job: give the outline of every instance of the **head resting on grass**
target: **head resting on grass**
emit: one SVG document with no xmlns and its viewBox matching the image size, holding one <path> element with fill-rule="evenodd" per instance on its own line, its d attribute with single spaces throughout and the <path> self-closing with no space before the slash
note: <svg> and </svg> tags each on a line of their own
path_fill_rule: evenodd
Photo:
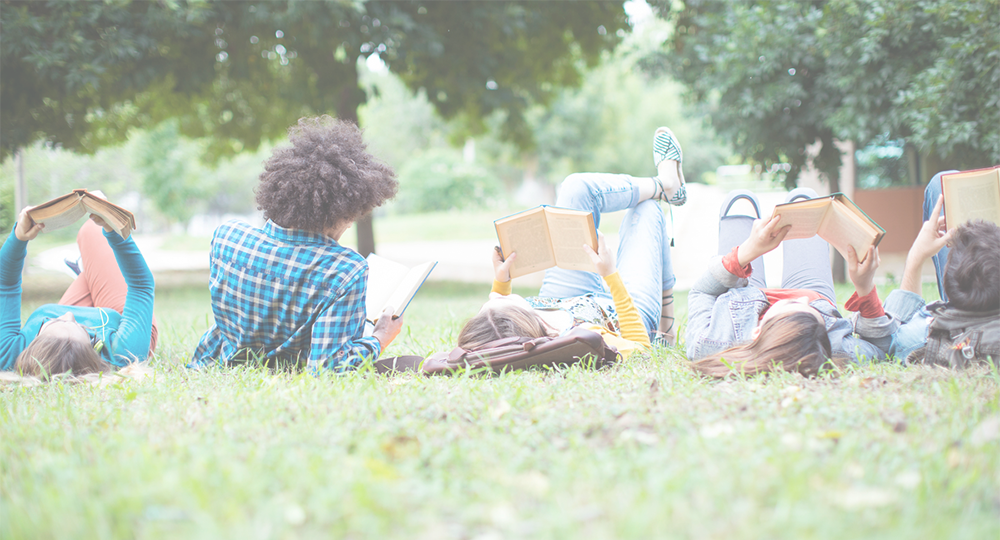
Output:
<svg viewBox="0 0 1000 540">
<path fill-rule="evenodd" d="M 967 311 L 982 312 L 1000 309 L 1000 227 L 993 223 L 982 220 L 972 220 L 957 227 L 951 237 L 948 257 L 943 279 L 943 286 L 950 306 Z"/>
<path fill-rule="evenodd" d="M 517 305 L 508 304 L 485 307 L 462 327 L 458 337 L 458 347 L 468 350 L 474 350 L 492 341 L 510 337 L 519 337 L 536 338 L 550 335 L 546 324 L 534 311 Z"/>
<path fill-rule="evenodd" d="M 74 375 L 84 375 L 92 373 L 107 372 L 112 370 L 111 366 L 101 358 L 89 341 L 84 342 L 66 337 L 51 337 L 39 334 L 22 352 L 18 357 L 15 364 L 15 370 L 22 375 L 44 378 L 54 375 L 70 372 Z"/>
<path fill-rule="evenodd" d="M 811 313 L 803 311 L 792 311 L 764 320 L 760 325 L 756 337 L 751 341 L 735 346 L 692 363 L 693 369 L 706 376 L 721 378 L 737 374 L 753 375 L 778 370 L 796 372 L 806 376 L 816 376 L 824 365 L 831 367 L 840 365 L 841 361 L 833 358 L 830 341 L 824 323 Z"/>
<path fill-rule="evenodd" d="M 259 211 L 263 210 L 265 218 L 282 227 L 307 231 L 323 234 L 336 227 L 345 227 L 396 195 L 398 184 L 393 169 L 367 152 L 361 131 L 352 123 L 334 119 L 327 115 L 313 118 L 303 118 L 288 130 L 291 147 L 277 148 L 266 162 L 255 192 Z"/>
</svg>

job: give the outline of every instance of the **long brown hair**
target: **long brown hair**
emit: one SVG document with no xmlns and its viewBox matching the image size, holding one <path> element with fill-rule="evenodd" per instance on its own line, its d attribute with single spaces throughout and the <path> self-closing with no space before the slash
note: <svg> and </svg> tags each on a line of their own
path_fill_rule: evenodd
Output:
<svg viewBox="0 0 1000 540">
<path fill-rule="evenodd" d="M 509 305 L 482 311 L 467 322 L 460 331 L 458 338 L 458 347 L 469 350 L 473 350 L 485 344 L 498 339 L 515 336 L 532 338 L 543 337 L 549 335 L 544 323 L 538 315 L 532 311 L 519 306 Z"/>
<path fill-rule="evenodd" d="M 829 338 L 824 324 L 813 314 L 806 312 L 791 312 L 786 315 L 778 316 L 766 321 L 761 325 L 758 337 L 750 342 L 735 346 L 692 363 L 692 367 L 703 375 L 720 378 L 739 373 L 751 375 L 773 371 L 777 369 L 800 373 L 805 376 L 816 376 L 824 365 L 839 366 L 843 363 L 841 359 L 833 357 Z"/>
<path fill-rule="evenodd" d="M 112 367 L 100 357 L 93 347 L 88 343 L 62 338 L 46 337 L 42 336 L 33 340 L 18 357 L 14 369 L 22 375 L 28 376 L 45 377 L 71 371 L 74 375 L 112 371 Z"/>
</svg>

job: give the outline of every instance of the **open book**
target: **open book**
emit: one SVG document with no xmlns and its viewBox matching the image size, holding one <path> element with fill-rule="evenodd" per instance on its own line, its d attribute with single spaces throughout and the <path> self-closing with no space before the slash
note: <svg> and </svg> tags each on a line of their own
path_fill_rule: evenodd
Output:
<svg viewBox="0 0 1000 540">
<path fill-rule="evenodd" d="M 71 225 L 85 215 L 94 214 L 99 216 L 115 231 L 123 238 L 128 238 L 135 227 L 134 215 L 127 210 L 111 203 L 101 197 L 84 189 L 76 189 L 71 192 L 30 209 L 27 213 L 28 217 L 36 223 L 41 223 L 45 225 L 45 230 L 54 230 Z"/>
<path fill-rule="evenodd" d="M 587 243 L 597 252 L 597 236 L 593 218 L 590 212 L 547 206 L 540 206 L 494 221 L 503 258 L 514 252 L 516 257 L 510 269 L 511 278 L 525 275 L 555 266 L 566 269 L 596 272 L 596 268 L 582 246 Z"/>
<path fill-rule="evenodd" d="M 423 284 L 430 273 L 437 265 L 436 261 L 427 262 L 411 269 L 403 265 L 372 253 L 367 258 L 369 273 L 367 286 L 366 309 L 366 318 L 373 322 L 377 321 L 384 309 L 391 305 L 394 309 L 394 318 L 401 316 L 418 290 Z"/>
<path fill-rule="evenodd" d="M 966 171 L 942 175 L 941 179 L 947 228 L 949 231 L 972 219 L 982 219 L 1000 225 L 1000 165 L 990 168 Z"/>
<path fill-rule="evenodd" d="M 791 224 L 791 228 L 785 240 L 809 238 L 817 234 L 836 248 L 844 258 L 848 258 L 848 246 L 852 246 L 859 259 L 863 261 L 866 257 L 869 247 L 878 245 L 885 234 L 885 230 L 872 220 L 843 193 L 835 193 L 830 196 L 776 205 L 772 216 L 781 215 L 780 228 Z"/>
</svg>

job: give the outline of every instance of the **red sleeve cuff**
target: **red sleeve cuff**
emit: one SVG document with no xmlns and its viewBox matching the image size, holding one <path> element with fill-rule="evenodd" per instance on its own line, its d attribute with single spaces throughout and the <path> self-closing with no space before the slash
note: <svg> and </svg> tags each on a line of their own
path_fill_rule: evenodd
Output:
<svg viewBox="0 0 1000 540">
<path fill-rule="evenodd" d="M 860 315 L 865 318 L 875 318 L 886 315 L 878 296 L 877 288 L 873 288 L 871 292 L 863 297 L 859 297 L 856 291 L 845 304 L 845 309 L 854 312 L 860 312 Z"/>
<path fill-rule="evenodd" d="M 749 263 L 744 267 L 739 266 L 737 250 L 739 246 L 732 248 L 731 252 L 722 257 L 722 261 L 723 265 L 728 272 L 739 278 L 749 278 L 752 273 L 752 269 Z"/>
</svg>

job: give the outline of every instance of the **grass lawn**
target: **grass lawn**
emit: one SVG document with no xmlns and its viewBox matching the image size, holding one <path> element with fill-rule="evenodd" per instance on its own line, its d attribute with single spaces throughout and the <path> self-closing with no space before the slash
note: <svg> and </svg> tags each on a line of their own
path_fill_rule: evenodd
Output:
<svg viewBox="0 0 1000 540">
<path fill-rule="evenodd" d="M 712 383 L 693 376 L 679 352 L 668 348 L 601 372 L 577 368 L 478 377 L 384 376 L 366 372 L 316 378 L 249 368 L 190 371 L 181 366 L 211 320 L 205 287 L 169 287 L 158 290 L 156 312 L 163 331 L 153 378 L 99 387 L 53 383 L 31 388 L 0 387 L 0 538 L 545 538 L 997 538 L 1000 533 L 1000 414 L 997 369 L 982 367 L 963 372 L 888 364 L 855 368 L 835 377 L 807 380 L 792 374 Z M 486 293 L 482 285 L 429 283 L 407 312 L 407 328 L 390 350 L 394 354 L 451 349 L 461 322 L 477 311 Z M 53 299 L 33 298 L 26 311 Z M 678 295 L 679 313 L 686 312 L 686 296 Z M 841 303 L 850 293 L 840 288 Z"/>
</svg>

